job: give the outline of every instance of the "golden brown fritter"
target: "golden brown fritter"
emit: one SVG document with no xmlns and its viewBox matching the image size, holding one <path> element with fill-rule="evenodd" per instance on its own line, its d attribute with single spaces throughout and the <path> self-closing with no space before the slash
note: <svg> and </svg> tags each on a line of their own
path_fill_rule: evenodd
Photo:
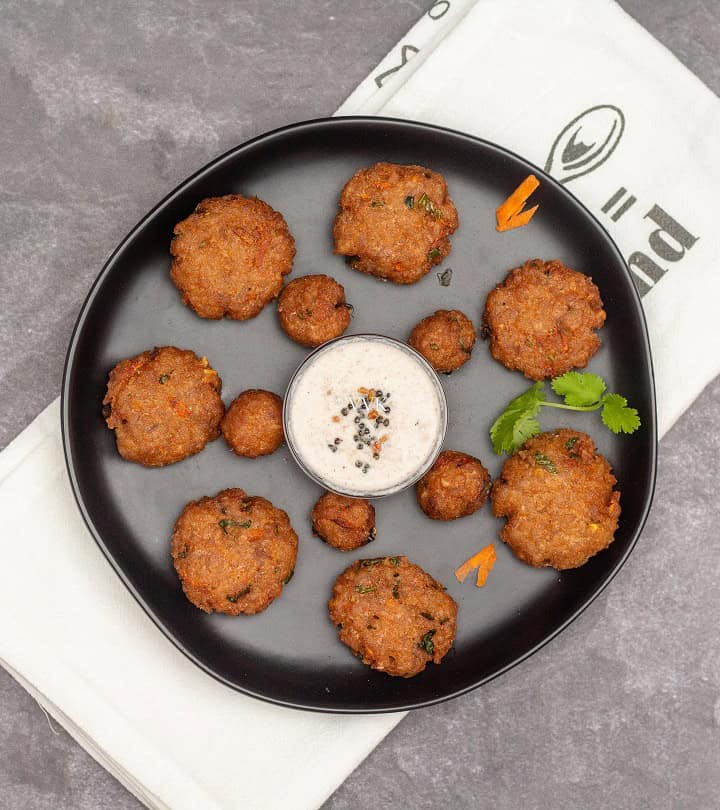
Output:
<svg viewBox="0 0 720 810">
<path fill-rule="evenodd" d="M 470 358 L 476 339 L 476 334 L 472 322 L 460 310 L 437 310 L 434 314 L 425 318 L 414 327 L 410 335 L 408 343 L 428 360 L 437 372 L 449 373 L 459 368 Z"/>
<path fill-rule="evenodd" d="M 561 570 L 579 567 L 613 541 L 620 513 L 620 493 L 613 490 L 616 480 L 606 459 L 598 453 L 592 440 L 587 434 L 565 428 L 534 436 L 505 462 L 500 476 L 495 482 L 492 493 L 492 506 L 495 517 L 507 517 L 507 522 L 500 533 L 501 538 L 523 562 L 536 567 L 548 566 Z"/>
<path fill-rule="evenodd" d="M 224 407 L 220 396 L 221 380 L 205 358 L 198 358 L 192 351 L 162 346 L 121 361 L 110 372 L 102 409 L 108 426 L 115 432 L 118 451 L 123 458 L 150 467 L 163 466 L 177 462 L 202 450 L 208 442 L 217 438 Z"/>
<path fill-rule="evenodd" d="M 439 456 L 429 471 L 416 485 L 416 496 L 419 505 L 428 517 L 435 520 L 452 520 L 473 514 L 483 506 L 490 491 L 491 479 L 487 470 L 477 458 L 459 451 L 443 451 Z"/>
<path fill-rule="evenodd" d="M 291 579 L 296 563 L 298 539 L 290 524 L 287 514 L 262 497 L 249 497 L 241 488 L 225 489 L 213 497 L 203 497 L 187 504 L 175 524 L 171 545 L 173 562 L 186 596 L 196 606 L 209 614 L 214 611 L 233 615 L 257 613 L 267 608 L 270 603 L 281 594 L 284 585 Z"/>
<path fill-rule="evenodd" d="M 441 262 L 451 251 L 448 236 L 458 228 L 458 216 L 454 205 L 447 195 L 447 185 L 442 175 L 421 166 L 406 166 L 388 163 L 378 163 L 373 166 L 357 171 L 344 187 L 340 199 L 340 210 L 334 224 L 335 253 L 350 257 L 353 269 L 401 284 L 414 283 L 428 273 L 432 266 Z"/>
<path fill-rule="evenodd" d="M 348 497 L 327 491 L 316 503 L 311 514 L 313 533 L 335 548 L 342 551 L 350 551 L 366 544 L 375 538 L 375 509 L 366 499 Z"/>
<path fill-rule="evenodd" d="M 282 287 L 283 277 L 291 271 L 295 252 L 295 244 L 282 215 L 257 198 L 246 198 L 236 195 L 204 199 L 190 216 L 176 225 L 170 251 L 173 257 L 170 276 L 182 294 L 183 302 L 203 318 L 219 319 L 225 316 L 232 319 L 245 320 L 256 316 L 270 300 L 276 298 Z"/>
<path fill-rule="evenodd" d="M 329 276 L 320 274 L 306 276 L 295 279 L 284 288 L 278 300 L 278 315 L 281 327 L 289 337 L 304 346 L 314 347 L 343 334 L 350 324 L 352 308 L 346 301 L 344 287 Z"/>
<path fill-rule="evenodd" d="M 441 584 L 404 556 L 357 560 L 336 579 L 329 605 L 330 619 L 339 629 L 339 637 L 366 665 L 393 676 L 412 677 L 424 670 L 428 662 L 439 663 L 453 645 L 456 629 L 457 604 L 445 591 Z"/>
<path fill-rule="evenodd" d="M 504 281 L 493 289 L 487 297 L 483 320 L 483 331 L 490 339 L 490 350 L 494 358 L 509 369 L 521 371 L 526 377 L 536 380 L 556 377 L 574 368 L 583 368 L 602 344 L 595 331 L 603 326 L 606 316 L 598 289 L 589 276 L 570 269 L 557 260 L 546 262 L 534 259 L 510 271 Z"/>
<path fill-rule="evenodd" d="M 231 404 L 221 422 L 220 426 L 226 442 L 237 455 L 249 458 L 254 458 L 274 453 L 284 441 L 282 414 L 282 399 L 274 393 L 258 389 L 251 389 L 241 393 Z"/>
</svg>

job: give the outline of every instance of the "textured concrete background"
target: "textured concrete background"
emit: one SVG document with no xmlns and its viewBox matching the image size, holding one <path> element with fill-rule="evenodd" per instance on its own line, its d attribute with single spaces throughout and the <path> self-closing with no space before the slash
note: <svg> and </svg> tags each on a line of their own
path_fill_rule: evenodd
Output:
<svg viewBox="0 0 720 810">
<path fill-rule="evenodd" d="M 296 120 L 330 114 L 431 3 L 327 0 L 216 2 L 38 3 L 4 0 L 0 22 L 0 243 L 0 448 L 58 394 L 62 363 L 71 328 L 88 286 L 115 245 L 148 208 L 190 173 L 219 153 L 260 132 Z M 571 808 L 715 808 L 720 794 L 720 551 L 718 547 L 716 481 L 720 472 L 720 380 L 714 381 L 662 443 L 655 506 L 642 539 L 623 571 L 591 608 L 552 644 L 504 677 L 461 699 L 410 715 L 328 801 L 327 810 L 364 807 Z M 10 677 L 0 670 L 0 808 L 129 809 L 140 805 L 41 711 Z M 623 0 L 622 4 L 716 92 L 720 92 L 720 3 L 691 0 Z"/>
</svg>

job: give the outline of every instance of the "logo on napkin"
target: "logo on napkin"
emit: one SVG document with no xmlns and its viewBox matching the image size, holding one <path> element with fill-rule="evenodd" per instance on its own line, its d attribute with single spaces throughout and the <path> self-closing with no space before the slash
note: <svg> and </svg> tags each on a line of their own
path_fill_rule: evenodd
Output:
<svg viewBox="0 0 720 810">
<path fill-rule="evenodd" d="M 560 183 L 565 184 L 596 169 L 610 157 L 620 142 L 625 126 L 625 118 L 621 109 L 612 105 L 598 105 L 584 111 L 565 126 L 553 143 L 544 168 L 546 172 L 557 176 Z"/>
<path fill-rule="evenodd" d="M 543 170 L 556 177 L 562 185 L 593 171 L 606 162 L 620 144 L 625 128 L 625 115 L 619 107 L 607 103 L 588 108 L 571 120 L 560 132 L 551 147 Z M 640 295 L 645 295 L 669 270 L 668 265 L 680 261 L 699 239 L 656 203 L 641 218 L 650 220 L 656 227 L 648 236 L 648 246 L 642 251 L 635 251 L 626 259 Z M 638 199 L 623 186 L 619 186 L 600 209 L 615 223 L 634 206 Z"/>
</svg>

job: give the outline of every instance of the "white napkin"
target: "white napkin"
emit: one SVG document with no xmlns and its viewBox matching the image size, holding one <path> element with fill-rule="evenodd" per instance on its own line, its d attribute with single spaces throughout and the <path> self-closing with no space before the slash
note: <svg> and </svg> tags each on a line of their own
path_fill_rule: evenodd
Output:
<svg viewBox="0 0 720 810">
<path fill-rule="evenodd" d="M 622 110 L 625 130 L 610 157 L 589 174 L 570 180 L 570 186 L 612 232 L 626 255 L 641 251 L 665 272 L 644 298 L 655 355 L 662 433 L 719 369 L 720 326 L 709 314 L 718 294 L 719 237 L 710 220 L 720 164 L 710 140 L 720 132 L 720 106 L 715 96 L 616 6 L 606 0 L 588 2 L 496 0 L 439 0 L 340 109 L 343 114 L 369 112 L 430 121 L 471 132 L 515 149 L 543 166 L 555 139 L 572 119 L 591 107 L 609 104 Z M 0 512 L 3 518 L 3 564 L 0 568 L 0 661 L 94 757 L 151 808 L 316 808 L 401 718 L 402 714 L 366 717 L 327 716 L 282 709 L 243 697 L 210 679 L 180 654 L 152 624 L 113 573 L 85 529 L 72 498 L 62 456 L 56 400 L 0 456 Z M 581 144 L 602 143 L 619 114 L 607 109 L 585 117 L 573 140 L 574 127 L 566 132 L 550 171 L 557 176 L 595 151 L 583 154 Z M 660 226 L 643 216 L 656 204 L 686 230 L 682 231 L 655 211 Z M 685 247 L 659 235 L 648 241 L 654 229 L 670 226 Z M 611 218 L 632 195 L 638 199 L 615 223 Z M 604 214 L 601 207 L 622 187 L 627 189 Z M 645 259 L 632 260 L 659 274 Z"/>
</svg>

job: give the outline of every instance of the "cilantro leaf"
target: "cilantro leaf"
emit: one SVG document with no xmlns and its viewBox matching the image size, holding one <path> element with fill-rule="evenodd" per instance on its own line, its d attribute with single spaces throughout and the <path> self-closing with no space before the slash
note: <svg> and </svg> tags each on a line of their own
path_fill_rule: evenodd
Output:
<svg viewBox="0 0 720 810">
<path fill-rule="evenodd" d="M 622 432 L 627 433 L 633 433 L 640 427 L 641 421 L 639 417 L 638 412 L 635 408 L 628 407 L 626 398 L 617 394 L 609 393 L 603 399 L 603 405 L 601 415 L 603 423 L 613 432 L 617 434 Z"/>
<path fill-rule="evenodd" d="M 604 381 L 597 375 L 590 373 L 583 373 L 570 371 L 552 380 L 551 387 L 556 394 L 564 398 L 566 405 L 585 407 L 598 403 L 606 388 Z"/>
<path fill-rule="evenodd" d="M 564 398 L 564 403 L 545 400 L 544 381 L 539 381 L 521 395 L 512 400 L 492 425 L 490 432 L 493 448 L 496 454 L 506 453 L 511 454 L 527 440 L 541 432 L 539 421 L 535 418 L 542 406 L 584 412 L 601 410 L 602 422 L 614 433 L 634 433 L 640 426 L 641 422 L 637 409 L 628 406 L 626 397 L 613 393 L 606 393 L 605 381 L 599 375 L 571 371 L 552 380 L 551 387 L 556 394 Z M 551 462 L 536 455 L 536 461 L 551 473 Z"/>
<path fill-rule="evenodd" d="M 528 439 L 540 432 L 539 422 L 534 418 L 538 413 L 542 404 L 545 400 L 544 383 L 540 381 L 534 384 L 531 388 L 511 401 L 500 416 L 495 421 L 490 430 L 490 435 L 495 453 L 512 453 Z"/>
</svg>

